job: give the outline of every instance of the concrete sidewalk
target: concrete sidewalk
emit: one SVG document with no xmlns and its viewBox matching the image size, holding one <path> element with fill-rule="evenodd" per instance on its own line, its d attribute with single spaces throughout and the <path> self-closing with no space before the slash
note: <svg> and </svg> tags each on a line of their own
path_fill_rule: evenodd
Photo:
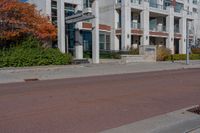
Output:
<svg viewBox="0 0 200 133">
<path fill-rule="evenodd" d="M 196 68 L 200 68 L 200 61 L 192 61 L 190 65 L 185 65 L 184 61 L 172 63 L 173 62 L 167 62 L 147 63 L 140 63 L 120 64 L 117 60 L 115 61 L 104 61 L 104 63 L 96 65 L 94 64 L 77 65 L 59 66 L 51 66 L 37 67 L 17 68 L 4 68 L 0 69 L 0 83 L 25 82 L 24 81 L 24 79 L 37 79 L 41 80 L 56 79 L 68 78 L 83 77 L 93 76 L 104 75 L 123 74 L 130 73 L 147 72 L 156 71 L 170 70 L 179 69 Z"/>
<path fill-rule="evenodd" d="M 102 133 L 200 133 L 199 131 L 200 125 L 200 115 L 199 115 L 185 111 L 188 109 L 183 109 L 181 110 L 180 110 L 162 115 L 154 117 L 144 120 L 140 121 L 130 124 L 124 125 L 120 127 L 111 129 L 101 132 Z"/>
</svg>

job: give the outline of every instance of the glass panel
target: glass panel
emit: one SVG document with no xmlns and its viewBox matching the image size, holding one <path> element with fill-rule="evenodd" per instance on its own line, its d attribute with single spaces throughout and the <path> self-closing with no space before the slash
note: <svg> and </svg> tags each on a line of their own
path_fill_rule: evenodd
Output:
<svg viewBox="0 0 200 133">
<path fill-rule="evenodd" d="M 100 34 L 99 36 L 100 48 L 100 49 L 104 49 L 105 41 L 105 35 L 104 34 Z"/>
</svg>

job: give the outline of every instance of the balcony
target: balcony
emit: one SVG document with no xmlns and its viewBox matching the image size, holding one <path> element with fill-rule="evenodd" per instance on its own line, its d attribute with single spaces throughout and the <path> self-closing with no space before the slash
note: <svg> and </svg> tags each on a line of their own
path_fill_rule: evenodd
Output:
<svg viewBox="0 0 200 133">
<path fill-rule="evenodd" d="M 140 23 L 135 22 L 131 22 L 131 28 L 134 29 L 141 29 L 141 27 Z"/>
<path fill-rule="evenodd" d="M 142 3 L 142 0 L 130 0 L 131 4 L 135 4 L 138 5 Z M 117 4 L 121 4 L 122 0 L 117 0 L 116 2 Z"/>
<path fill-rule="evenodd" d="M 198 1 L 197 0 L 193 0 L 193 4 L 196 5 L 198 4 Z"/>
<path fill-rule="evenodd" d="M 149 5 L 151 8 L 155 8 L 161 10 L 166 10 L 166 6 L 165 6 L 155 3 L 150 2 Z"/>
<path fill-rule="evenodd" d="M 141 4 L 141 0 L 131 0 L 131 3 L 134 4 L 138 5 Z"/>
<path fill-rule="evenodd" d="M 166 32 L 166 26 L 160 25 L 158 24 L 157 26 L 153 25 L 150 24 L 150 28 L 149 26 L 150 30 L 150 31 L 157 32 Z"/>
<path fill-rule="evenodd" d="M 175 34 L 176 33 L 180 33 L 180 29 L 178 25 L 177 27 L 175 24 L 174 29 Z"/>
<path fill-rule="evenodd" d="M 121 0 L 117 0 L 116 2 L 117 4 L 121 4 Z"/>
</svg>

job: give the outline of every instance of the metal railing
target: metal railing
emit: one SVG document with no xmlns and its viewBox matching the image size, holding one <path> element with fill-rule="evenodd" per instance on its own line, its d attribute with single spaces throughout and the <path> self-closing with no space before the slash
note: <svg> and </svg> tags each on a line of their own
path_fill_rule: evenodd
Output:
<svg viewBox="0 0 200 133">
<path fill-rule="evenodd" d="M 175 34 L 176 33 L 180 33 L 180 29 L 178 25 L 177 27 L 175 24 L 174 29 Z"/>
<path fill-rule="evenodd" d="M 131 3 L 136 4 L 141 4 L 141 0 L 131 0 Z"/>
<path fill-rule="evenodd" d="M 165 6 L 155 3 L 150 2 L 149 5 L 150 7 L 162 10 L 166 10 L 166 6 Z"/>
<path fill-rule="evenodd" d="M 150 31 L 161 32 L 166 32 L 166 26 L 154 26 L 150 25 L 149 27 Z"/>
<path fill-rule="evenodd" d="M 140 23 L 132 22 L 131 24 L 131 28 L 134 29 L 141 29 L 141 27 Z"/>
</svg>

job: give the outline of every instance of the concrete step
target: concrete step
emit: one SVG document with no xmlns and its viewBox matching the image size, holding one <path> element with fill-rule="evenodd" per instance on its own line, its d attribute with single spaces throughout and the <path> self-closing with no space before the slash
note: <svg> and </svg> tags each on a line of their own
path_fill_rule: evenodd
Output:
<svg viewBox="0 0 200 133">
<path fill-rule="evenodd" d="M 147 62 L 144 60 L 144 56 L 142 55 L 122 55 L 122 61 L 123 63 L 127 63 L 140 62 Z"/>
</svg>

